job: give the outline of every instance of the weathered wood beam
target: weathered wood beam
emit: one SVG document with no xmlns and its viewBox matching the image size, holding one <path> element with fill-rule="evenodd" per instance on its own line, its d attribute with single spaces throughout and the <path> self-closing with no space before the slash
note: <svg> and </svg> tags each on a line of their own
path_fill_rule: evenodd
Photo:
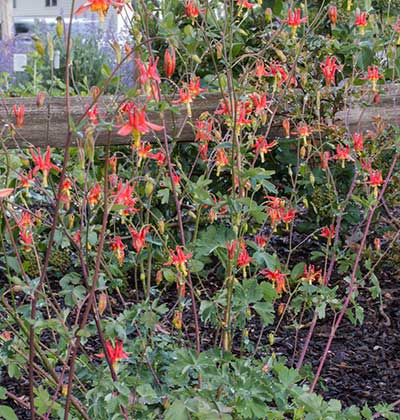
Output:
<svg viewBox="0 0 400 420">
<path fill-rule="evenodd" d="M 45 105 L 39 108 L 36 103 L 36 98 L 6 98 L 0 100 L 0 130 L 5 124 L 14 122 L 13 109 L 14 104 L 18 105 L 25 104 L 25 115 L 23 128 L 17 130 L 16 138 L 19 146 L 41 146 L 64 147 L 67 130 L 67 117 L 65 103 L 65 98 L 59 97 L 46 98 Z M 391 84 L 381 87 L 380 102 L 372 103 L 372 94 L 365 89 L 365 94 L 360 90 L 346 102 L 346 109 L 337 113 L 333 122 L 352 131 L 364 131 L 373 128 L 374 121 L 378 116 L 387 124 L 400 125 L 400 85 Z M 192 123 L 188 121 L 185 107 L 182 106 L 179 113 L 165 112 L 165 119 L 168 135 L 180 142 L 194 142 L 194 132 Z M 193 121 L 205 112 L 213 113 L 218 106 L 220 99 L 220 94 L 208 94 L 203 97 L 197 97 L 192 105 Z M 79 120 L 92 102 L 92 97 L 71 97 L 71 117 L 75 123 Z M 118 107 L 111 97 L 102 97 L 99 101 L 99 115 L 105 115 L 105 120 L 110 120 Z M 111 141 L 113 145 L 129 144 L 131 141 L 130 137 L 122 137 L 117 134 L 118 128 L 112 128 Z M 109 134 L 102 130 L 96 138 L 96 145 L 105 145 Z M 154 135 L 161 137 L 161 132 L 145 134 L 142 139 L 150 142 L 154 140 Z M 158 114 L 148 112 L 148 120 L 154 123 L 160 123 Z M 281 134 L 281 127 L 273 126 L 270 133 L 271 137 Z M 15 147 L 15 143 L 9 142 L 8 147 Z"/>
</svg>

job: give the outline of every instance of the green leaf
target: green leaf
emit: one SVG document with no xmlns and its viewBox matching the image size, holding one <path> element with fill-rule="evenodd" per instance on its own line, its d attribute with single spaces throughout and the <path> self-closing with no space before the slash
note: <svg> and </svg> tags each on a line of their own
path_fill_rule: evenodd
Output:
<svg viewBox="0 0 400 420">
<path fill-rule="evenodd" d="M 18 420 L 18 418 L 15 413 L 13 409 L 9 407 L 4 405 L 0 405 L 0 417 L 5 420 Z"/>
<path fill-rule="evenodd" d="M 167 420 L 189 420 L 189 415 L 187 410 L 184 404 L 181 400 L 175 400 L 171 406 L 165 411 L 164 415 L 164 419 Z"/>
<path fill-rule="evenodd" d="M 261 318 L 264 325 L 264 326 L 272 324 L 274 321 L 274 308 L 272 304 L 268 302 L 259 302 L 254 304 L 254 309 Z"/>
</svg>

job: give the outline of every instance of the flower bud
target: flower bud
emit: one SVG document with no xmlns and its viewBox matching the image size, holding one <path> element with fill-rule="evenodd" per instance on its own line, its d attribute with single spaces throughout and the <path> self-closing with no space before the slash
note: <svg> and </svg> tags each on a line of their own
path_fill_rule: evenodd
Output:
<svg viewBox="0 0 400 420">
<path fill-rule="evenodd" d="M 284 129 L 286 138 L 289 138 L 290 136 L 290 121 L 288 119 L 285 119 L 282 121 L 282 125 Z"/>
<path fill-rule="evenodd" d="M 165 231 L 165 223 L 163 219 L 160 219 L 157 224 L 158 225 L 158 229 L 160 234 L 163 235 Z"/>
<path fill-rule="evenodd" d="M 379 252 L 381 251 L 381 243 L 380 238 L 375 238 L 374 241 L 374 246 L 376 251 Z"/>
<path fill-rule="evenodd" d="M 43 91 L 40 91 L 37 95 L 36 100 L 36 104 L 38 108 L 40 108 L 44 105 L 45 99 L 47 95 L 47 93 Z"/>
<path fill-rule="evenodd" d="M 271 23 L 272 19 L 272 15 L 273 13 L 271 8 L 266 8 L 265 13 L 265 17 L 266 23 Z"/>
<path fill-rule="evenodd" d="M 330 5 L 328 8 L 328 16 L 330 21 L 333 28 L 336 26 L 337 20 L 337 7 L 334 5 Z"/>
<path fill-rule="evenodd" d="M 146 197 L 150 197 L 153 192 L 154 188 L 154 185 L 152 181 L 151 180 L 147 180 L 145 186 L 145 193 Z"/>
<path fill-rule="evenodd" d="M 161 283 L 163 278 L 163 274 L 162 270 L 158 270 L 156 274 L 156 281 L 157 287 Z"/>
<path fill-rule="evenodd" d="M 54 45 L 53 40 L 50 34 L 48 32 L 47 34 L 47 38 L 48 50 L 49 58 L 50 62 L 53 62 L 54 60 Z"/>
<path fill-rule="evenodd" d="M 167 78 L 171 78 L 171 77 L 175 71 L 176 65 L 176 55 L 174 47 L 171 44 L 166 50 L 164 56 L 164 70 L 167 77 Z"/>
</svg>

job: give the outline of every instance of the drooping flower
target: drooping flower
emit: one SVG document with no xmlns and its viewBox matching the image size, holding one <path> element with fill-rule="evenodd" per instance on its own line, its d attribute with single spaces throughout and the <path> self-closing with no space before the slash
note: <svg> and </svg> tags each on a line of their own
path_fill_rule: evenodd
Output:
<svg viewBox="0 0 400 420">
<path fill-rule="evenodd" d="M 301 12 L 299 8 L 296 8 L 294 12 L 291 8 L 288 11 L 288 19 L 282 21 L 287 24 L 291 29 L 293 38 L 297 37 L 296 36 L 297 30 L 301 25 L 301 24 L 306 22 L 309 19 L 306 17 L 301 18 Z"/>
<path fill-rule="evenodd" d="M 51 162 L 51 152 L 50 147 L 48 145 L 45 153 L 42 157 L 40 148 L 36 148 L 36 154 L 33 148 L 30 149 L 30 152 L 35 165 L 31 174 L 36 175 L 40 170 L 43 175 L 43 186 L 47 188 L 48 182 L 48 175 L 51 169 L 53 169 L 59 172 L 62 170 L 59 167 L 52 163 Z"/>
<path fill-rule="evenodd" d="M 340 69 L 336 62 L 336 58 L 328 56 L 329 57 L 326 57 L 325 63 L 320 63 L 320 67 L 325 77 L 327 87 L 328 86 L 332 85 L 331 84 L 335 85 L 335 77 L 336 71 Z"/>
<path fill-rule="evenodd" d="M 146 236 L 150 229 L 150 226 L 145 226 L 140 229 L 141 230 L 136 230 L 134 227 L 128 226 L 129 230 L 132 236 L 132 243 L 135 250 L 138 254 L 146 245 Z"/>
<path fill-rule="evenodd" d="M 304 145 L 307 145 L 307 139 L 311 134 L 313 130 L 305 123 L 301 123 L 297 125 L 296 130 L 291 133 L 294 134 L 298 134 L 303 140 Z"/>
<path fill-rule="evenodd" d="M 329 225 L 331 226 L 325 226 L 322 228 L 320 236 L 326 238 L 328 242 L 328 244 L 330 244 L 332 239 L 335 237 L 335 228 L 333 224 Z"/>
<path fill-rule="evenodd" d="M 362 12 L 360 13 L 356 12 L 355 17 L 355 23 L 353 24 L 359 28 L 361 35 L 364 35 L 366 26 L 368 26 L 367 15 L 367 13 L 366 12 Z"/>
<path fill-rule="evenodd" d="M 71 198 L 71 193 L 72 183 L 71 179 L 67 178 L 63 181 L 61 188 L 60 200 L 63 204 L 64 205 L 64 209 L 68 211 L 70 206 Z"/>
<path fill-rule="evenodd" d="M 14 104 L 13 109 L 14 114 L 16 123 L 15 122 L 16 127 L 20 128 L 23 126 L 25 109 L 24 104 L 19 105 Z"/>
<path fill-rule="evenodd" d="M 329 161 L 331 158 L 331 156 L 330 151 L 325 151 L 321 153 L 320 154 L 320 161 L 321 169 L 325 171 L 329 166 Z"/>
<path fill-rule="evenodd" d="M 150 57 L 149 62 L 148 64 L 144 64 L 139 58 L 135 58 L 135 61 L 139 71 L 139 80 L 142 86 L 146 85 L 148 81 L 154 81 L 158 83 L 162 82 L 161 81 L 157 70 L 157 65 L 159 60 L 158 56 L 154 62 L 153 63 Z"/>
<path fill-rule="evenodd" d="M 286 228 L 288 231 L 288 225 L 294 221 L 296 213 L 296 210 L 292 209 L 288 209 L 283 212 L 282 211 L 281 217 L 282 221 L 286 224 Z"/>
<path fill-rule="evenodd" d="M 266 71 L 265 66 L 265 64 L 263 60 L 259 60 L 256 65 L 254 73 L 257 78 L 260 79 L 264 76 L 268 76 L 270 74 Z"/>
<path fill-rule="evenodd" d="M 123 125 L 117 133 L 122 136 L 126 136 L 132 134 L 134 138 L 134 143 L 137 148 L 140 143 L 140 139 L 142 134 L 147 133 L 151 130 L 159 131 L 164 129 L 162 126 L 151 123 L 146 119 L 146 106 L 144 105 L 141 109 L 137 107 L 134 103 L 130 103 L 127 107 L 128 117 L 128 122 Z"/>
<path fill-rule="evenodd" d="M 369 80 L 371 83 L 373 92 L 377 92 L 377 81 L 385 76 L 379 74 L 379 70 L 378 66 L 372 65 L 374 66 L 368 66 L 367 71 L 367 75 L 359 79 L 364 80 Z"/>
<path fill-rule="evenodd" d="M 381 171 L 377 170 L 371 170 L 369 173 L 369 179 L 368 184 L 372 186 L 374 189 L 374 194 L 376 198 L 378 195 L 378 187 L 382 185 L 384 182 Z"/>
<path fill-rule="evenodd" d="M 207 90 L 200 87 L 200 77 L 192 77 L 189 83 L 190 84 L 184 83 L 182 88 L 179 89 L 179 98 L 171 103 L 176 104 L 186 104 L 187 108 L 188 117 L 191 118 L 192 114 L 191 108 L 191 104 L 194 98 Z"/>
<path fill-rule="evenodd" d="M 364 150 L 363 139 L 363 133 L 359 133 L 355 132 L 352 136 L 354 144 L 354 150 L 357 152 Z"/>
<path fill-rule="evenodd" d="M 396 24 L 393 25 L 393 29 L 398 33 L 397 45 L 400 45 L 400 19 L 398 19 L 396 23 Z"/>
<path fill-rule="evenodd" d="M 223 168 L 225 166 L 229 165 L 229 161 L 224 149 L 223 148 L 219 148 L 216 152 L 216 156 L 215 160 L 217 168 L 217 172 L 216 175 L 219 176 L 220 174 L 221 168 Z"/>
<path fill-rule="evenodd" d="M 286 284 L 286 278 L 287 274 L 285 274 L 281 273 L 280 269 L 275 269 L 277 270 L 273 271 L 269 269 L 265 269 L 259 272 L 272 282 L 273 286 L 276 290 L 277 294 L 281 294 L 283 290 L 284 291 L 287 292 L 285 282 Z"/>
<path fill-rule="evenodd" d="M 102 188 L 98 182 L 96 182 L 94 186 L 90 189 L 88 196 L 88 202 L 90 206 L 94 206 L 98 204 L 99 203 L 102 191 Z"/>
<path fill-rule="evenodd" d="M 311 285 L 314 281 L 318 281 L 319 283 L 323 283 L 323 281 L 322 270 L 320 270 L 316 271 L 314 265 L 310 264 L 308 268 L 305 265 L 304 268 L 303 279 L 305 280 Z"/>
<path fill-rule="evenodd" d="M 256 5 L 252 3 L 251 3 L 247 0 L 236 0 L 237 4 L 240 8 L 239 13 L 238 13 L 240 17 L 242 7 L 243 8 L 247 9 L 251 9 Z"/>
<path fill-rule="evenodd" d="M 246 244 L 243 240 L 240 244 L 240 251 L 238 255 L 237 262 L 238 267 L 243 269 L 243 276 L 245 279 L 247 275 L 246 273 L 246 269 L 250 264 L 253 260 L 253 259 L 249 254 L 246 248 Z"/>
<path fill-rule="evenodd" d="M 110 246 L 110 248 L 115 254 L 120 266 L 122 266 L 124 261 L 125 251 L 125 246 L 122 241 L 120 236 L 116 236 L 113 240 Z"/>
<path fill-rule="evenodd" d="M 83 5 L 78 8 L 75 12 L 76 15 L 80 14 L 84 12 L 89 9 L 93 12 L 99 13 L 99 17 L 101 21 L 103 21 L 107 13 L 111 3 L 111 0 L 87 0 Z"/>
<path fill-rule="evenodd" d="M 155 153 L 151 153 L 149 154 L 149 158 L 157 161 L 158 166 L 162 166 L 165 164 L 166 158 L 165 154 L 160 150 L 159 150 Z"/>
<path fill-rule="evenodd" d="M 119 360 L 128 359 L 128 353 L 123 352 L 123 344 L 122 340 L 118 340 L 116 339 L 113 346 L 111 341 L 107 340 L 105 344 L 105 349 L 108 357 L 115 371 L 117 368 Z M 96 355 L 101 358 L 105 358 L 107 356 L 103 353 Z"/>
<path fill-rule="evenodd" d="M 228 257 L 231 261 L 234 259 L 237 246 L 237 241 L 235 240 L 231 240 L 233 241 L 227 241 L 226 244 L 225 243 L 228 253 Z"/>
<path fill-rule="evenodd" d="M 265 139 L 265 136 L 260 136 L 256 141 L 254 145 L 255 152 L 261 156 L 261 162 L 264 163 L 265 161 L 265 154 L 267 154 L 278 144 L 275 140 L 270 143 Z"/>
<path fill-rule="evenodd" d="M 256 243 L 258 247 L 263 248 L 267 245 L 269 239 L 268 236 L 264 235 L 260 233 L 255 235 L 255 243 Z"/>
<path fill-rule="evenodd" d="M 341 147 L 339 144 L 336 147 L 336 155 L 333 156 L 334 159 L 339 160 L 341 161 L 342 167 L 343 169 L 345 165 L 345 161 L 354 161 L 354 160 L 351 156 L 350 151 L 350 147 L 348 146 Z"/>
<path fill-rule="evenodd" d="M 175 266 L 179 272 L 180 271 L 186 278 L 187 274 L 187 269 L 186 264 L 188 260 L 192 257 L 192 253 L 190 252 L 186 254 L 183 251 L 183 250 L 182 246 L 176 246 L 175 251 L 175 253 L 173 250 L 169 250 L 170 257 L 170 261 L 164 264 L 167 265 L 175 265 Z"/>
<path fill-rule="evenodd" d="M 114 201 L 116 205 L 122 205 L 126 208 L 122 211 L 122 215 L 125 215 L 137 213 L 138 210 L 134 207 L 136 203 L 137 199 L 133 197 L 134 187 L 127 181 L 123 184 L 121 179 L 117 187 L 117 191 L 116 191 Z"/>
<path fill-rule="evenodd" d="M 189 18 L 193 21 L 198 17 L 201 12 L 203 12 L 196 4 L 194 0 L 185 0 L 184 4 L 186 15 Z"/>
<path fill-rule="evenodd" d="M 19 234 L 20 240 L 23 246 L 23 249 L 28 252 L 31 250 L 33 243 L 33 233 L 32 235 L 33 219 L 31 213 L 27 212 L 28 211 L 23 211 L 20 218 L 15 220 L 19 229 Z"/>
</svg>

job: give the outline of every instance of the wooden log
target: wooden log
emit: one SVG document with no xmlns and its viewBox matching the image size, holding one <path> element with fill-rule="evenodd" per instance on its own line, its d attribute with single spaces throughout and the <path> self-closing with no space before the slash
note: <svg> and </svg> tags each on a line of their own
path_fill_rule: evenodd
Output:
<svg viewBox="0 0 400 420">
<path fill-rule="evenodd" d="M 0 101 L 0 124 L 3 126 L 14 122 L 13 109 L 14 104 L 18 105 L 25 104 L 25 115 L 23 128 L 17 130 L 16 138 L 19 146 L 24 147 L 32 145 L 38 147 L 49 145 L 53 147 L 61 147 L 65 144 L 67 129 L 67 118 L 65 102 L 65 98 L 61 97 L 46 98 L 45 105 L 39 108 L 36 103 L 36 98 L 5 98 Z M 379 116 L 386 124 L 400 125 L 400 85 L 394 84 L 380 86 L 380 103 L 373 103 L 373 95 L 368 91 L 366 86 L 347 101 L 345 110 L 338 112 L 335 117 L 333 123 L 345 127 L 351 132 L 372 129 L 375 119 Z M 179 107 L 180 113 L 165 112 L 165 119 L 168 135 L 180 142 L 193 142 L 195 136 L 193 128 L 193 122 L 188 121 L 185 107 Z M 193 121 L 205 112 L 213 113 L 218 106 L 220 99 L 220 94 L 208 94 L 195 99 L 192 105 Z M 71 115 L 73 122 L 77 123 L 92 102 L 92 97 L 71 97 Z M 110 122 L 118 107 L 111 97 L 102 97 L 99 101 L 98 108 L 99 114 L 104 116 Z M 111 145 L 118 145 L 129 144 L 131 140 L 130 136 L 122 137 L 117 134 L 118 128 L 114 127 L 111 134 Z M 108 136 L 107 131 L 101 131 L 96 137 L 96 145 L 100 146 L 106 144 Z M 155 140 L 155 135 L 161 138 L 162 132 L 144 134 L 143 139 L 150 142 Z M 271 128 L 270 137 L 281 135 L 283 130 L 276 125 Z M 160 123 L 158 114 L 149 112 L 148 121 L 158 124 Z M 7 147 L 16 147 L 14 142 L 8 142 Z"/>
</svg>

